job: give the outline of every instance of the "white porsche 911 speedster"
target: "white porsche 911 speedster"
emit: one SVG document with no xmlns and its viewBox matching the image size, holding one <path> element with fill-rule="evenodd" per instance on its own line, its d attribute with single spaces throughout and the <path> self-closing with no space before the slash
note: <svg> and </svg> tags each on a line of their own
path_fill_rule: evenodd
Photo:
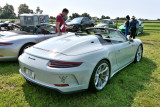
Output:
<svg viewBox="0 0 160 107">
<path fill-rule="evenodd" d="M 85 31 L 88 33 L 72 33 L 50 39 L 35 45 L 25 50 L 25 51 L 19 58 L 20 69 L 19 72 L 28 82 L 37 84 L 46 87 L 54 89 L 64 93 L 68 92 L 72 92 L 86 89 L 90 88 L 92 90 L 97 91 L 101 91 L 106 85 L 109 79 L 116 73 L 128 65 L 133 62 L 138 62 L 141 60 L 143 52 L 143 45 L 140 39 L 132 39 L 126 38 L 120 31 L 113 29 L 96 27 L 94 28 L 89 28 Z"/>
</svg>

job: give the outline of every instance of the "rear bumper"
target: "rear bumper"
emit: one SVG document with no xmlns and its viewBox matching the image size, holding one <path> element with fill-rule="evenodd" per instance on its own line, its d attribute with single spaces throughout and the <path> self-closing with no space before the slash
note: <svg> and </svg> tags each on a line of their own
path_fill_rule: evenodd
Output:
<svg viewBox="0 0 160 107">
<path fill-rule="evenodd" d="M 0 61 L 13 61 L 18 59 L 19 49 L 19 47 L 15 45 L 16 46 L 12 45 L 10 46 L 0 46 Z"/>
<path fill-rule="evenodd" d="M 19 61 L 20 69 L 19 71 L 22 76 L 29 81 L 45 87 L 57 90 L 62 93 L 68 93 L 76 91 L 84 90 L 88 88 L 91 75 L 91 70 L 87 67 L 90 66 L 86 63 L 81 65 L 82 66 L 71 68 L 52 68 L 48 66 L 49 60 L 33 56 L 31 56 L 28 54 L 25 53 L 19 57 Z M 29 69 L 32 73 L 33 71 L 34 76 L 30 76 L 26 73 Z M 62 86 L 57 86 L 54 84 L 68 84 L 68 86 L 60 87 Z M 33 59 L 30 59 L 31 58 Z"/>
<path fill-rule="evenodd" d="M 20 68 L 19 72 L 25 79 L 33 83 L 41 86 L 47 88 L 55 90 L 63 94 L 66 94 L 73 93 L 85 90 L 86 89 L 81 89 L 84 87 L 86 87 L 82 85 L 69 87 L 60 87 L 62 88 L 54 86 L 52 84 L 52 86 L 48 84 L 43 83 L 39 81 L 37 81 L 31 78 L 21 71 L 21 70 Z"/>
</svg>

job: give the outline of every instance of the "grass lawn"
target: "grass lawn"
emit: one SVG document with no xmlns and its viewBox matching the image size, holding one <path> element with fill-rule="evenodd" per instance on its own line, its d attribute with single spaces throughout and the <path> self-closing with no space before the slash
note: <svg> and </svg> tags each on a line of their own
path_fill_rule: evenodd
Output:
<svg viewBox="0 0 160 107">
<path fill-rule="evenodd" d="M 27 83 L 24 78 L 20 75 L 18 71 L 19 69 L 18 62 L 6 62 L 0 63 L 0 107 L 19 106 L 27 107 L 28 105 L 33 107 L 38 106 L 46 107 L 51 106 L 59 107 L 64 106 L 78 106 L 76 107 L 85 106 L 90 107 L 94 106 L 117 107 L 125 107 L 130 106 L 137 107 L 141 106 L 142 107 L 160 107 L 160 32 L 156 31 L 145 31 L 144 33 L 137 37 L 143 41 L 144 47 L 144 51 L 143 58 L 140 63 L 133 63 L 118 73 L 110 80 L 108 84 L 102 92 L 95 93 L 88 91 L 65 95 L 59 93 L 53 90 L 48 89 L 37 86 L 33 86 Z"/>
<path fill-rule="evenodd" d="M 20 20 L 18 19 L 0 19 L 0 20 L 4 22 L 7 21 L 15 21 L 16 22 Z"/>
<path fill-rule="evenodd" d="M 156 25 L 160 26 L 160 23 L 143 23 L 144 27 L 146 25 L 152 25 L 150 26 L 155 25 Z"/>
</svg>

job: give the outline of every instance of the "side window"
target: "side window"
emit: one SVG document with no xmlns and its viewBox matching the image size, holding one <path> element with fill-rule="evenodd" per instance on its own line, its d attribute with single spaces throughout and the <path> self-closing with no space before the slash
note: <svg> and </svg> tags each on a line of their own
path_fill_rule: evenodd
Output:
<svg viewBox="0 0 160 107">
<path fill-rule="evenodd" d="M 55 27 L 51 26 L 41 26 L 41 27 L 37 29 L 37 34 L 51 34 L 55 33 Z"/>
<path fill-rule="evenodd" d="M 28 25 L 33 25 L 33 17 L 27 17 Z"/>
<path fill-rule="evenodd" d="M 109 33 L 108 36 L 108 37 L 111 41 L 111 42 L 115 43 L 119 43 L 127 41 L 126 40 L 126 39 L 120 32 L 116 31 L 113 31 Z"/>
<path fill-rule="evenodd" d="M 86 21 L 89 21 L 89 18 L 86 18 Z"/>
<path fill-rule="evenodd" d="M 85 18 L 83 18 L 82 21 L 83 23 L 86 22 Z"/>
<path fill-rule="evenodd" d="M 113 24 L 113 22 L 111 21 L 109 21 L 109 24 Z"/>
<path fill-rule="evenodd" d="M 50 33 L 52 34 L 56 33 L 55 30 L 55 26 L 50 26 Z"/>
</svg>

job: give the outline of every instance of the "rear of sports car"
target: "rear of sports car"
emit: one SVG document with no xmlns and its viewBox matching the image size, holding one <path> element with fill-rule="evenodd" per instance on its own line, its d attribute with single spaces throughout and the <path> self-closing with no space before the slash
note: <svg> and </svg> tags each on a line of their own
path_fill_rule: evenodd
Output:
<svg viewBox="0 0 160 107">
<path fill-rule="evenodd" d="M 20 56 L 19 59 L 20 69 L 19 71 L 22 76 L 27 80 L 45 87 L 51 88 L 59 91 L 63 93 L 76 91 L 83 90 L 88 88 L 90 78 L 95 64 L 91 63 L 88 62 L 90 61 L 85 60 L 85 55 L 91 51 L 95 51 L 94 44 L 92 49 L 90 48 L 89 48 L 92 44 L 89 39 L 88 37 L 80 37 L 76 36 L 72 37 L 73 36 L 69 37 L 65 36 L 67 37 L 59 37 L 50 39 L 46 41 L 40 43 L 30 48 L 25 50 L 25 53 Z M 100 50 L 102 48 L 100 44 L 99 43 L 95 43 L 95 47 Z M 95 42 L 99 42 L 96 38 L 94 36 Z M 83 46 L 86 45 L 86 48 Z"/>
<path fill-rule="evenodd" d="M 16 60 L 18 56 L 18 54 L 17 54 L 19 51 L 20 45 L 15 42 L 15 40 L 7 39 L 6 39 L 1 36 L 4 36 L 0 34 L 0 61 L 7 61 Z"/>
</svg>

